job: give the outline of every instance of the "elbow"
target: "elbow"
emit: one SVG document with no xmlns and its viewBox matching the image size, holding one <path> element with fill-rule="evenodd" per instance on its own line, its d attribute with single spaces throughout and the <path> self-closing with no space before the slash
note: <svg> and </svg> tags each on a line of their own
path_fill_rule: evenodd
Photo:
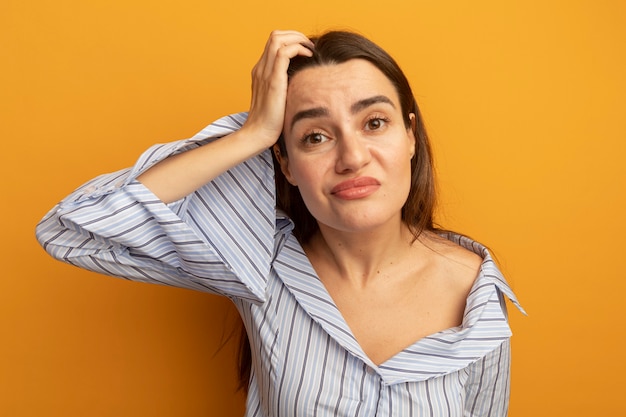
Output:
<svg viewBox="0 0 626 417">
<path fill-rule="evenodd" d="M 68 232 L 67 228 L 63 227 L 59 220 L 54 215 L 55 209 L 54 209 L 46 215 L 35 227 L 35 237 L 40 245 L 49 255 L 58 260 L 66 261 L 67 257 L 67 247 L 61 244 L 63 235 Z"/>
<path fill-rule="evenodd" d="M 64 260 L 61 254 L 58 246 L 54 243 L 56 236 L 60 234 L 59 232 L 55 233 L 44 225 L 45 219 L 38 223 L 35 229 L 35 237 L 42 248 L 50 255 L 54 258 L 58 260 Z"/>
</svg>

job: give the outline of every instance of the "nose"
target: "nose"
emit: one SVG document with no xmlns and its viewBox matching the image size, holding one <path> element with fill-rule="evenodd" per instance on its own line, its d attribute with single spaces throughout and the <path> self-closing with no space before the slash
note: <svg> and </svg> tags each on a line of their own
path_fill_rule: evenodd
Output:
<svg viewBox="0 0 626 417">
<path fill-rule="evenodd" d="M 337 146 L 337 151 L 336 172 L 341 173 L 356 172 L 369 163 L 371 159 L 371 154 L 369 149 L 363 139 L 356 133 L 351 134 L 342 135 Z"/>
</svg>

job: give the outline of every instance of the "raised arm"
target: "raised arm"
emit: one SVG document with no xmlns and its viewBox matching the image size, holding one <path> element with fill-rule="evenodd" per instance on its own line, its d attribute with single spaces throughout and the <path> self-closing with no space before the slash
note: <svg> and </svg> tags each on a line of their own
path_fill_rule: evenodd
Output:
<svg viewBox="0 0 626 417">
<path fill-rule="evenodd" d="M 273 144 L 282 130 L 286 89 L 286 70 L 290 57 L 311 52 L 303 44 L 308 40 L 296 32 L 274 32 L 269 40 L 261 59 L 253 71 L 253 97 L 249 115 L 235 115 L 219 120 L 191 139 L 164 145 L 157 145 L 145 152 L 133 168 L 96 178 L 74 192 L 51 210 L 37 226 L 37 237 L 42 246 L 55 258 L 74 265 L 101 273 L 142 281 L 160 283 L 262 301 L 264 296 L 264 282 L 268 273 L 274 245 L 275 217 L 272 161 L 268 151 L 262 151 Z"/>
<path fill-rule="evenodd" d="M 252 99 L 248 119 L 242 128 L 229 136 L 199 148 L 166 159 L 138 177 L 140 181 L 163 201 L 167 203 L 175 201 L 191 193 L 230 168 L 258 154 L 274 144 L 282 131 L 283 125 L 287 87 L 287 70 L 290 59 L 297 55 L 311 56 L 312 42 L 301 33 L 292 31 L 273 31 L 267 43 L 264 52 L 252 72 Z"/>
</svg>

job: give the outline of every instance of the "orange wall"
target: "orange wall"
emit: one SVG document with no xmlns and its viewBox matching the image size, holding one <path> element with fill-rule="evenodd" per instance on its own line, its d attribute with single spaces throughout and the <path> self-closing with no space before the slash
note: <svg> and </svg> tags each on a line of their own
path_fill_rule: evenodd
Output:
<svg viewBox="0 0 626 417">
<path fill-rule="evenodd" d="M 74 269 L 48 258 L 33 239 L 33 227 L 46 210 L 73 188 L 96 174 L 132 164 L 136 156 L 152 143 L 188 137 L 220 115 L 248 108 L 249 74 L 271 29 L 292 28 L 311 33 L 330 28 L 355 28 L 378 42 L 399 60 L 412 81 L 430 129 L 440 173 L 443 224 L 476 237 L 494 249 L 529 315 L 512 313 L 514 359 L 510 416 L 613 416 L 626 414 L 622 398 L 626 329 L 622 306 L 626 279 L 623 271 L 625 222 L 626 3 L 622 1 L 543 0 L 497 1 L 360 0 L 354 3 L 326 0 L 303 4 L 288 1 L 126 0 L 4 0 L 0 8 L 0 117 L 2 198 L 2 267 L 0 287 L 0 415 L 16 417 L 55 416 L 240 416 L 241 398 L 233 395 L 232 344 L 217 352 L 234 313 L 222 299 L 202 294 L 117 280 Z"/>
</svg>

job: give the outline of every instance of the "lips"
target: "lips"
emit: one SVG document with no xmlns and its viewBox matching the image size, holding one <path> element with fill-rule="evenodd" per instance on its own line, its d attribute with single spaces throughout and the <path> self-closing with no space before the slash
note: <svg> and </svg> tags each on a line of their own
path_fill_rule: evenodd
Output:
<svg viewBox="0 0 626 417">
<path fill-rule="evenodd" d="M 370 177 L 360 177 L 344 181 L 338 184 L 331 189 L 331 194 L 339 198 L 348 200 L 362 198 L 366 197 L 374 193 L 380 186 L 380 182 L 374 178 Z"/>
</svg>

